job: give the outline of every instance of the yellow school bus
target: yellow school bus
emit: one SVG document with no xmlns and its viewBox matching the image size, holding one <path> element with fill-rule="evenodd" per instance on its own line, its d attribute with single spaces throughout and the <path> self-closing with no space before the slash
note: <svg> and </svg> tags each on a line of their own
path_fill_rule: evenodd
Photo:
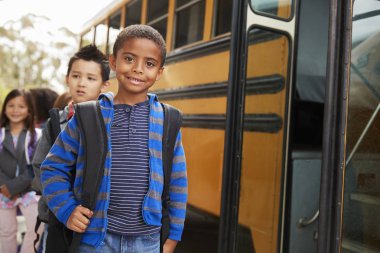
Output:
<svg viewBox="0 0 380 253">
<path fill-rule="evenodd" d="M 152 25 L 166 38 L 168 53 L 163 77 L 153 87 L 151 92 L 156 93 L 160 100 L 175 106 L 183 112 L 183 143 L 186 151 L 189 186 L 188 210 L 182 241 L 175 252 L 245 252 L 268 253 L 282 252 L 297 253 L 313 252 L 324 253 L 380 252 L 380 185 L 379 160 L 380 52 L 380 2 L 375 0 L 344 1 L 340 0 L 234 0 L 117 0 L 107 6 L 84 25 L 80 46 L 93 43 L 109 55 L 117 34 L 126 26 L 137 23 Z M 113 77 L 111 90 L 117 92 L 116 81 Z"/>
</svg>

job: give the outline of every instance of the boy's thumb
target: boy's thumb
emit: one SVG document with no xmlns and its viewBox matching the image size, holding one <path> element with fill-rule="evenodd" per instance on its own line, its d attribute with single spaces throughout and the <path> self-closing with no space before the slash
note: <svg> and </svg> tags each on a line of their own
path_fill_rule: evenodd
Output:
<svg viewBox="0 0 380 253">
<path fill-rule="evenodd" d="M 79 207 L 80 212 L 89 218 L 91 218 L 93 214 L 93 210 L 92 212 L 91 210 L 87 208 L 82 206 L 81 204 Z"/>
</svg>

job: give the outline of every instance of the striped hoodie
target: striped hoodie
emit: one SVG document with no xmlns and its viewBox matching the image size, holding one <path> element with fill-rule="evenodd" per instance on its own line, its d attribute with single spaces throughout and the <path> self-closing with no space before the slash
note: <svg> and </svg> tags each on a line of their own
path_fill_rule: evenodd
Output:
<svg viewBox="0 0 380 253">
<path fill-rule="evenodd" d="M 60 221 L 65 225 L 73 211 L 81 202 L 81 190 L 84 162 L 84 154 L 83 137 L 79 131 L 77 119 L 74 115 L 65 128 L 58 137 L 41 166 L 41 179 L 43 187 L 43 194 L 46 198 L 49 207 Z M 149 124 L 149 142 L 148 140 L 150 174 L 148 191 L 143 201 L 142 212 L 143 219 L 148 225 L 161 226 L 162 210 L 161 196 L 163 189 L 162 139 L 163 131 L 163 110 L 155 94 L 148 94 L 150 107 Z M 104 174 L 100 187 L 94 214 L 87 229 L 82 236 L 82 242 L 96 247 L 103 243 L 107 228 L 107 212 L 110 194 L 110 178 L 112 157 L 111 136 L 111 126 L 114 114 L 112 93 L 100 94 L 99 101 L 107 132 L 108 146 Z M 174 150 L 173 165 L 169 190 L 170 202 L 169 208 L 170 224 L 169 239 L 180 241 L 184 225 L 187 197 L 187 179 L 185 155 L 181 139 L 181 132 L 178 133 Z M 74 183 L 71 176 L 76 169 Z"/>
</svg>

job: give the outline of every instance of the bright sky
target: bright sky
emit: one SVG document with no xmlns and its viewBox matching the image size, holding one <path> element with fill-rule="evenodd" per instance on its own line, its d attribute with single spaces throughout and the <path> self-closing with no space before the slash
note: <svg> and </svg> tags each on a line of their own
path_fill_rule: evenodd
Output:
<svg viewBox="0 0 380 253">
<path fill-rule="evenodd" d="M 66 27 L 75 33 L 79 33 L 86 22 L 94 16 L 102 9 L 114 0 L 59 0 L 0 0 L 0 27 L 8 20 L 16 20 L 26 14 L 31 13 L 37 15 L 41 15 L 50 18 L 57 27 Z"/>
</svg>

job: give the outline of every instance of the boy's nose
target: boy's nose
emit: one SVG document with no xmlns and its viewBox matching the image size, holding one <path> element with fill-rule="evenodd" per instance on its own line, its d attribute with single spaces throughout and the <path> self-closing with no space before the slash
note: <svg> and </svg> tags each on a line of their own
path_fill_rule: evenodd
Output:
<svg viewBox="0 0 380 253">
<path fill-rule="evenodd" d="M 133 72 L 140 74 L 143 73 L 142 68 L 142 64 L 144 63 L 138 62 L 134 65 Z"/>
<path fill-rule="evenodd" d="M 79 86 L 84 87 L 86 86 L 86 81 L 88 81 L 84 78 L 82 78 L 81 80 L 80 78 Z"/>
</svg>

